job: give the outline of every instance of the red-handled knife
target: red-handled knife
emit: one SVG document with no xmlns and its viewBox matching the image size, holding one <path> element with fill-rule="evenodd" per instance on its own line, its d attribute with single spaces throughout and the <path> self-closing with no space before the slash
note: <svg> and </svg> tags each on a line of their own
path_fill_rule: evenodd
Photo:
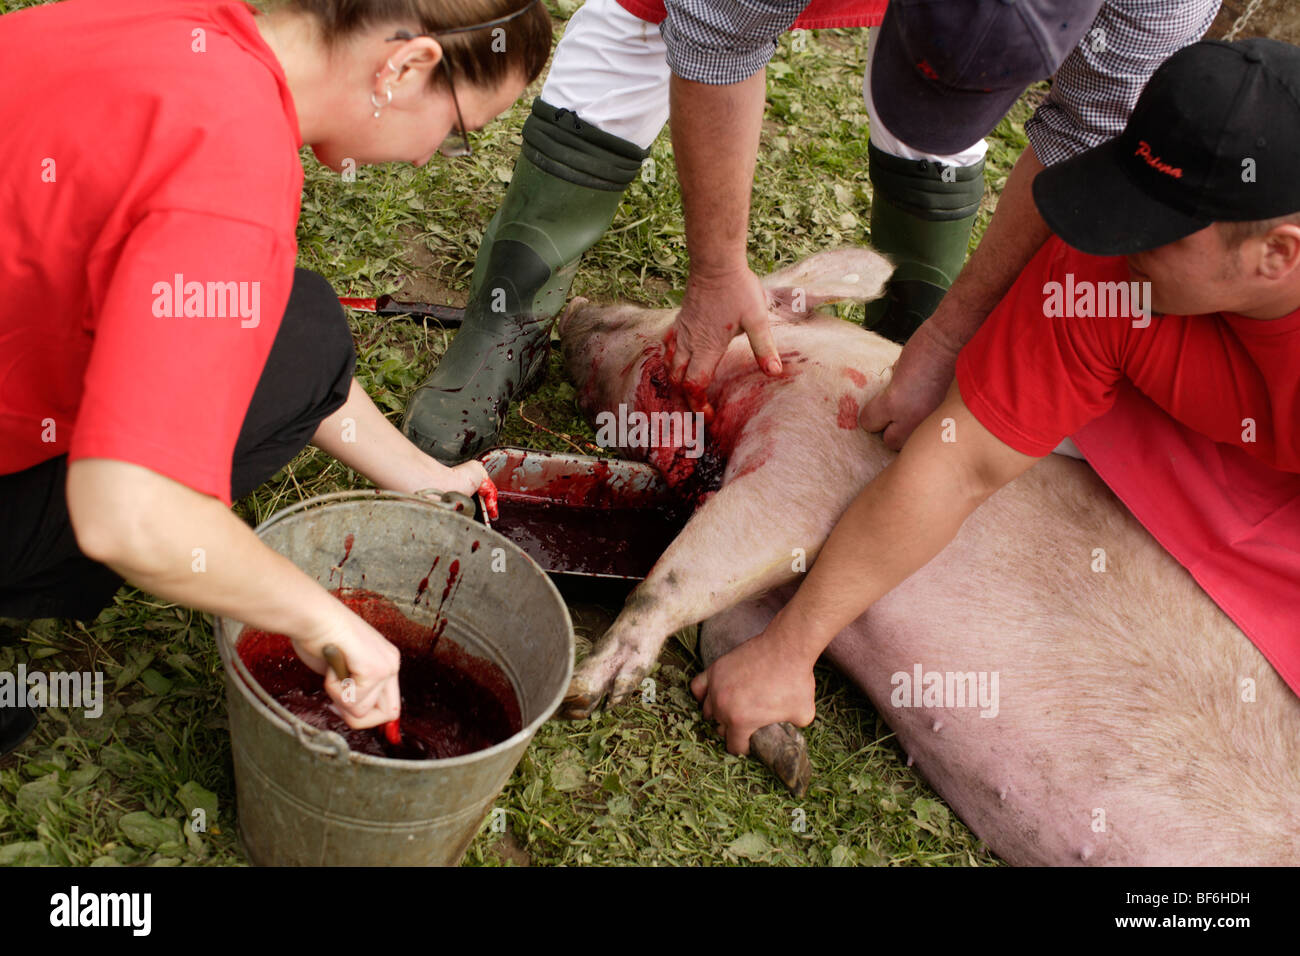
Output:
<svg viewBox="0 0 1300 956">
<path fill-rule="evenodd" d="M 417 302 L 404 302 L 395 300 L 389 295 L 383 295 L 375 298 L 339 297 L 340 303 L 349 308 L 381 315 L 406 315 L 435 318 L 447 325 L 458 325 L 463 323 L 465 309 L 451 306 Z"/>
</svg>

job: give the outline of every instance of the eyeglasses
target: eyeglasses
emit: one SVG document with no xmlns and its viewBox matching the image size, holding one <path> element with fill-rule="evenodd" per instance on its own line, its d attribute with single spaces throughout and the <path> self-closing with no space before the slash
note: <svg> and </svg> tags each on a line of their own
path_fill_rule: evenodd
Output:
<svg viewBox="0 0 1300 956">
<path fill-rule="evenodd" d="M 457 128 L 448 135 L 438 149 L 439 154 L 449 158 L 467 157 L 472 155 L 472 149 L 454 88 L 452 77 L 453 72 L 448 53 L 444 47 L 442 61 L 445 68 L 450 93 L 452 97 L 457 119 Z M 530 9 L 539 0 L 532 0 L 512 14 L 481 23 L 427 33 L 414 34 L 406 30 L 399 30 L 396 35 L 386 38 L 386 42 L 411 40 L 418 36 L 435 37 L 451 34 L 469 32 L 496 26 L 512 21 Z"/>
<path fill-rule="evenodd" d="M 452 80 L 452 71 L 447 53 L 444 48 L 442 61 L 446 66 L 446 75 L 457 118 L 457 129 L 449 133 L 437 150 L 441 155 L 448 158 L 467 157 L 472 155 L 472 149 L 455 92 Z"/>
</svg>

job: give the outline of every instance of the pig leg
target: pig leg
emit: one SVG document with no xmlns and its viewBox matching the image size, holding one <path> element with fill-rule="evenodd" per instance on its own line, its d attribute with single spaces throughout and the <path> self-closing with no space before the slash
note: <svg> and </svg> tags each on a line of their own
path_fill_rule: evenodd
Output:
<svg viewBox="0 0 1300 956">
<path fill-rule="evenodd" d="M 654 664 L 667 637 L 680 629 L 796 577 L 788 541 L 823 542 L 831 519 L 806 508 L 781 513 L 782 534 L 774 534 L 770 522 L 778 519 L 766 512 L 771 503 L 787 500 L 779 469 L 762 468 L 726 484 L 701 507 L 630 596 L 618 618 L 576 672 L 560 712 L 567 717 L 587 717 L 607 694 L 612 707 L 634 692 Z M 725 560 L 719 560 L 719 543 L 725 543 Z"/>
<path fill-rule="evenodd" d="M 740 644 L 762 632 L 793 593 L 789 587 L 776 590 L 715 615 L 701 624 L 699 648 L 705 668 Z M 806 740 L 798 729 L 787 721 L 762 727 L 752 735 L 750 742 L 751 753 L 772 770 L 795 797 L 803 797 L 811 780 L 812 769 L 807 753 Z"/>
</svg>

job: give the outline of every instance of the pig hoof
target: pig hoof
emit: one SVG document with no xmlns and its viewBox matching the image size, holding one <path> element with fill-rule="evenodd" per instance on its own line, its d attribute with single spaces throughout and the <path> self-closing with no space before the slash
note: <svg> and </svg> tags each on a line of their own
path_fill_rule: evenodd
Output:
<svg viewBox="0 0 1300 956">
<path fill-rule="evenodd" d="M 611 684 L 611 671 L 619 662 L 611 657 L 611 647 L 599 647 L 576 669 L 559 712 L 564 718 L 577 719 L 586 717 L 599 707 Z"/>
<path fill-rule="evenodd" d="M 591 698 L 580 696 L 572 696 L 564 699 L 558 711 L 558 716 L 567 719 L 580 719 L 588 717 L 596 708 L 598 701 L 593 702 Z"/>
<path fill-rule="evenodd" d="M 592 711 L 601 706 L 601 699 L 604 693 L 575 693 L 570 688 L 568 694 L 560 705 L 559 715 L 569 721 L 578 721 L 585 717 L 590 717 Z"/>
<path fill-rule="evenodd" d="M 575 677 L 571 682 L 569 689 L 558 711 L 560 716 L 567 719 L 579 719 L 587 717 L 598 707 L 604 695 L 604 686 L 592 687 L 579 677 Z"/>
<path fill-rule="evenodd" d="M 800 731 L 787 721 L 762 727 L 752 735 L 750 742 L 751 752 L 770 768 L 795 797 L 803 797 L 811 780 L 811 766 L 807 753 L 806 741 Z"/>
<path fill-rule="evenodd" d="M 619 677 L 614 681 L 607 704 L 608 707 L 618 706 L 642 691 L 642 681 L 645 674 L 645 670 L 637 669 L 637 670 Z"/>
</svg>

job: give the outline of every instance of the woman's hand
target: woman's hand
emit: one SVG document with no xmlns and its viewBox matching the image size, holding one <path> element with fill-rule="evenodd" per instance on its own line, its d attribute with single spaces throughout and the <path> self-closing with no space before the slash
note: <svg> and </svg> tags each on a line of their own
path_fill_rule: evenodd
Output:
<svg viewBox="0 0 1300 956">
<path fill-rule="evenodd" d="M 354 683 L 346 689 L 330 671 L 325 684 L 349 726 L 371 727 L 397 717 L 400 704 L 397 681 L 399 654 L 381 635 L 284 556 L 272 550 L 221 502 L 141 466 L 108 459 L 81 459 L 69 465 L 67 494 L 70 519 L 82 552 L 113 569 L 131 583 L 173 602 L 234 619 L 260 630 L 289 635 L 300 657 L 319 674 L 329 670 L 320 651 L 332 642 L 345 654 Z"/>
<path fill-rule="evenodd" d="M 450 468 L 420 450 L 388 420 L 354 378 L 346 403 L 321 423 L 313 438 L 313 444 L 362 474 L 382 489 L 410 493 L 432 488 L 441 491 L 455 491 L 473 497 L 487 477 L 486 471 L 478 461 L 469 461 Z"/>
<path fill-rule="evenodd" d="M 305 664 L 325 676 L 325 687 L 341 716 L 349 726 L 358 729 L 377 726 L 399 717 L 400 695 L 397 677 L 401 654 L 381 634 L 337 600 L 338 612 L 318 631 L 307 637 L 292 640 L 295 651 Z M 337 647 L 346 661 L 350 677 L 341 681 L 327 663 L 322 652 L 330 643 Z"/>
<path fill-rule="evenodd" d="M 472 498 L 477 493 L 484 482 L 488 480 L 488 475 L 483 465 L 478 460 L 471 460 L 450 468 L 430 457 L 429 462 L 435 471 L 427 487 L 433 487 L 443 491 L 454 491 L 462 493 Z"/>
</svg>

